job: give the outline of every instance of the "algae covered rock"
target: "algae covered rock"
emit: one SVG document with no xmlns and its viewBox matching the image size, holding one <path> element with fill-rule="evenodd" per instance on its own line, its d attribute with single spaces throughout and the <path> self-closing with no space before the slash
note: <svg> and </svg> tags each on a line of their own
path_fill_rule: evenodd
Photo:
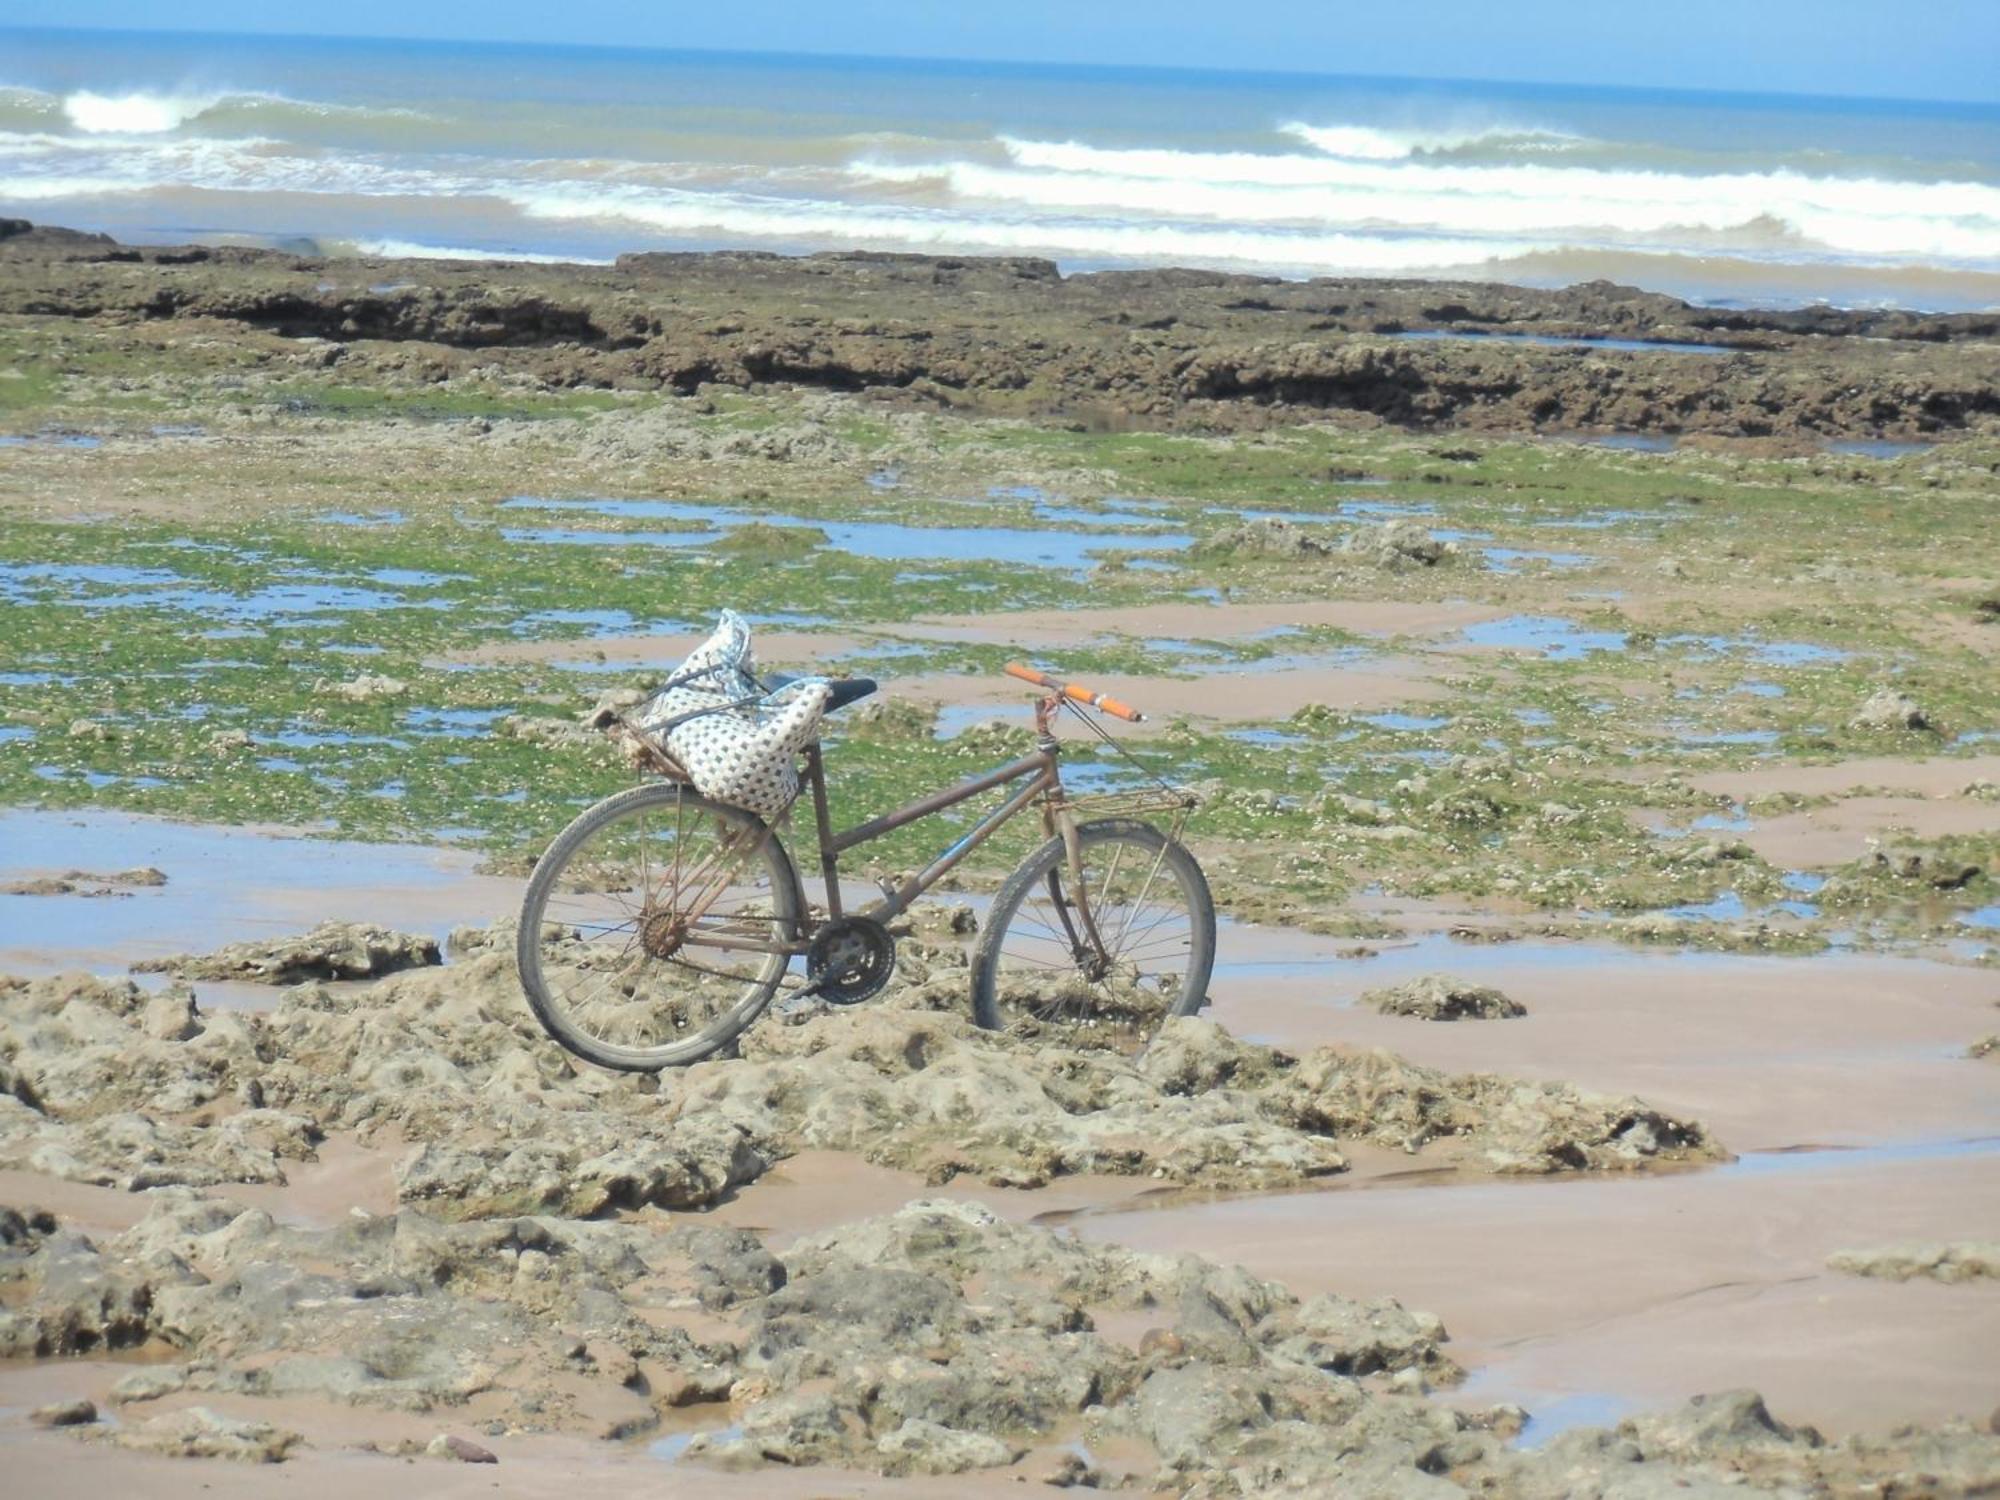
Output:
<svg viewBox="0 0 2000 1500">
<path fill-rule="evenodd" d="M 1362 1002 L 1385 1014 L 1409 1016 L 1434 1021 L 1517 1018 L 1527 1014 L 1526 1007 L 1497 989 L 1446 975 L 1431 974 L 1401 984 L 1364 992 Z"/>
<path fill-rule="evenodd" d="M 312 979 L 365 979 L 441 962 L 440 946 L 433 937 L 400 932 L 372 924 L 327 922 L 302 935 L 234 943 L 207 955 L 181 955 L 143 961 L 133 966 L 138 972 L 170 972 L 187 979 L 230 980 L 293 985 Z"/>
<path fill-rule="evenodd" d="M 303 1440 L 299 1434 L 268 1423 L 234 1419 L 200 1406 L 155 1417 L 135 1426 L 116 1430 L 109 1439 L 120 1447 L 177 1457 L 217 1458 L 256 1463 L 282 1463 Z"/>
<path fill-rule="evenodd" d="M 1840 1251 L 1827 1259 L 1829 1268 L 1860 1276 L 1900 1281 L 1922 1278 L 1947 1283 L 2000 1278 L 2000 1242 L 1960 1242 L 1892 1246 L 1869 1250 Z"/>
<path fill-rule="evenodd" d="M 1881 732 L 1935 732 L 1937 727 L 1929 713 L 1908 695 L 1888 688 L 1878 690 L 1869 697 L 1849 721 L 1850 727 Z"/>
<path fill-rule="evenodd" d="M 1422 525 L 1407 519 L 1396 519 L 1379 526 L 1360 529 L 1348 533 L 1341 545 L 1342 553 L 1389 572 L 1435 567 L 1456 555 L 1456 547 L 1436 538 Z"/>
</svg>

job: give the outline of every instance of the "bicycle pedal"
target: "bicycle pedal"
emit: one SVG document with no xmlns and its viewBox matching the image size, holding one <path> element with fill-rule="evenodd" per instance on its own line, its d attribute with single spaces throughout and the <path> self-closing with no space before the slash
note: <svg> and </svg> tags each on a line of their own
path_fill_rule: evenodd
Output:
<svg viewBox="0 0 2000 1500">
<path fill-rule="evenodd" d="M 783 1025 L 799 1025 L 826 1013 L 832 1008 L 825 998 L 815 990 L 808 990 L 787 997 L 772 1006 L 770 1014 Z"/>
</svg>

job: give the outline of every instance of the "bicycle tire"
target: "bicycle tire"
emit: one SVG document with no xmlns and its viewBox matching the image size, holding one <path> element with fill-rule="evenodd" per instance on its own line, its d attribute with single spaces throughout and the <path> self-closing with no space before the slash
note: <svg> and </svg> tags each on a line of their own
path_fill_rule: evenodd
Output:
<svg viewBox="0 0 2000 1500">
<path fill-rule="evenodd" d="M 1157 870 L 1170 873 L 1187 905 L 1188 929 L 1186 959 L 1176 994 L 1162 996 L 1161 1013 L 1149 1027 L 1136 1016 L 1129 1029 L 1143 1027 L 1142 1049 L 1168 1018 L 1196 1014 L 1205 1003 L 1214 959 L 1216 926 L 1212 895 L 1198 863 L 1184 846 L 1149 823 L 1128 819 L 1106 819 L 1080 825 L 1076 835 L 1085 850 L 1112 843 L 1129 845 L 1155 861 Z M 972 961 L 973 1020 L 984 1029 L 1002 1031 L 1027 1020 L 1054 1018 L 1026 1016 L 1002 999 L 1001 984 L 1009 969 L 1004 959 L 1010 933 L 1022 919 L 1023 909 L 1037 891 L 1046 888 L 1059 906 L 1061 882 L 1070 877 L 1064 840 L 1056 835 L 1031 854 L 1000 887 Z M 1116 1044 L 1109 1021 L 1097 1029 Z M 1050 947 L 1061 941 L 1052 935 L 1034 940 Z M 1079 1015 L 1071 1018 L 1088 1022 L 1091 1018 Z"/>
<path fill-rule="evenodd" d="M 804 900 L 793 863 L 780 840 L 752 813 L 711 801 L 678 783 L 654 782 L 620 792 L 586 809 L 553 840 L 535 866 L 523 899 L 516 945 L 517 971 L 531 1009 L 546 1032 L 569 1052 L 599 1066 L 628 1072 L 654 1072 L 699 1061 L 724 1049 L 760 1016 L 775 995 L 789 962 L 789 954 L 773 950 L 762 977 L 750 985 L 742 999 L 692 1036 L 656 1047 L 628 1047 L 594 1036 L 572 1022 L 562 998 L 552 993 L 543 965 L 547 903 L 560 878 L 594 835 L 636 812 L 654 806 L 721 820 L 746 836 L 761 835 L 758 853 L 770 878 L 773 924 L 780 932 L 794 936 L 801 930 Z"/>
</svg>

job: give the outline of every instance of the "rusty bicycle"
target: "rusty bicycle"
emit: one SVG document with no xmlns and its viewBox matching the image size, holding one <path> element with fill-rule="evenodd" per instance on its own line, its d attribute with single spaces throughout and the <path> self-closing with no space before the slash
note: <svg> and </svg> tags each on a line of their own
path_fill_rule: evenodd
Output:
<svg viewBox="0 0 2000 1500">
<path fill-rule="evenodd" d="M 978 1025 L 1139 1052 L 1169 1017 L 1192 1014 L 1204 1003 L 1215 950 L 1215 910 L 1203 872 L 1180 838 L 1195 798 L 1162 782 L 1124 791 L 1074 795 L 1064 786 L 1057 718 L 1072 713 L 1109 743 L 1091 712 L 1136 722 L 1144 715 L 1115 699 L 1017 663 L 1005 671 L 1037 688 L 1033 752 L 841 831 L 832 823 L 823 750 L 817 734 L 797 754 L 798 800 L 810 795 L 825 899 L 813 909 L 780 832 L 791 810 L 772 820 L 704 796 L 664 740 L 616 714 L 607 723 L 654 778 L 590 807 L 557 836 L 535 867 L 522 908 L 516 948 L 520 977 L 535 1014 L 552 1037 L 579 1057 L 608 1068 L 644 1072 L 693 1063 L 727 1048 L 786 989 L 841 1006 L 875 996 L 892 976 L 897 941 L 889 925 L 1012 818 L 1035 809 L 1047 837 L 1001 884 L 983 915 L 969 965 L 972 1016 Z M 911 823 L 1003 789 L 1006 796 L 918 871 L 854 910 L 842 897 L 840 856 Z M 828 713 L 871 695 L 876 682 L 858 677 L 828 682 Z M 757 686 L 774 694 L 798 679 L 771 678 Z"/>
</svg>

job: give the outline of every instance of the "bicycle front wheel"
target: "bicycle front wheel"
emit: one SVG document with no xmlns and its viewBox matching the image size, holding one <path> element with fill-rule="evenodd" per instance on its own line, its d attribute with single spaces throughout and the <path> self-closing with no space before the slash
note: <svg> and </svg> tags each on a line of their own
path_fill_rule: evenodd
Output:
<svg viewBox="0 0 2000 1500">
<path fill-rule="evenodd" d="M 532 872 L 516 936 L 520 979 L 535 1015 L 552 1037 L 579 1057 L 608 1068 L 645 1072 L 694 1062 L 724 1048 L 768 1006 L 789 964 L 791 940 L 801 930 L 803 901 L 791 859 L 768 826 L 748 812 L 715 803 L 679 785 L 656 782 L 612 796 L 584 812 L 555 839 Z"/>
<path fill-rule="evenodd" d="M 1211 894 L 1199 866 L 1185 847 L 1147 823 L 1112 818 L 1078 827 L 1079 869 L 1074 871 L 1062 837 L 1052 838 L 1025 861 L 1002 885 L 974 956 L 972 978 L 974 1019 L 982 1027 L 1133 1053 L 1143 1050 L 1168 1018 L 1193 1014 L 1205 1003 L 1215 948 L 1215 916 Z"/>
</svg>

